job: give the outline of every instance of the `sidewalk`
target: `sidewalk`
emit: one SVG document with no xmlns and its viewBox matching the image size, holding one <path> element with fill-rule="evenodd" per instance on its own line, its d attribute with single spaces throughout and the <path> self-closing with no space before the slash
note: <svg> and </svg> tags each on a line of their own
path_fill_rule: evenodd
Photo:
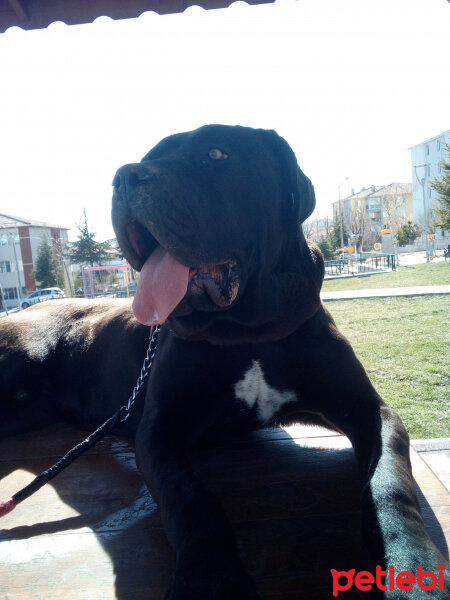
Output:
<svg viewBox="0 0 450 600">
<path fill-rule="evenodd" d="M 323 302 L 343 300 L 383 297 L 409 297 L 440 294 L 450 294 L 450 285 L 441 285 L 437 286 L 417 286 L 409 287 L 387 288 L 360 290 L 352 290 L 325 292 L 321 291 L 321 298 Z M 0 317 L 6 314 L 0 310 Z M 16 309 L 11 309 L 10 313 L 18 311 Z"/>
<path fill-rule="evenodd" d="M 398 253 L 399 266 L 405 266 L 415 264 L 426 264 L 426 251 L 417 251 L 419 252 L 405 253 Z M 443 250 L 440 250 L 438 255 L 435 256 L 431 259 L 433 263 L 438 262 L 442 262 L 446 260 L 443 254 Z"/>
<path fill-rule="evenodd" d="M 450 285 L 441 285 L 437 286 L 417 286 L 409 287 L 387 288 L 359 290 L 352 290 L 321 292 L 321 299 L 325 302 L 339 300 L 345 300 L 365 298 L 390 297 L 409 297 L 429 295 L 440 294 L 450 294 Z"/>
</svg>

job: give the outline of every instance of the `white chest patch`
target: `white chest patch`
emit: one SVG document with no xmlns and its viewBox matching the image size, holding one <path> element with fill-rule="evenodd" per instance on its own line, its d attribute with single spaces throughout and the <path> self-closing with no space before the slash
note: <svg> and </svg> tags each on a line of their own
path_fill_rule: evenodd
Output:
<svg viewBox="0 0 450 600">
<path fill-rule="evenodd" d="M 240 400 L 246 403 L 251 410 L 256 404 L 257 408 L 258 419 L 261 423 L 266 424 L 270 422 L 283 405 L 297 400 L 296 394 L 290 390 L 280 391 L 268 385 L 264 378 L 264 374 L 260 365 L 255 359 L 251 366 L 242 379 L 234 385 L 235 397 Z"/>
</svg>

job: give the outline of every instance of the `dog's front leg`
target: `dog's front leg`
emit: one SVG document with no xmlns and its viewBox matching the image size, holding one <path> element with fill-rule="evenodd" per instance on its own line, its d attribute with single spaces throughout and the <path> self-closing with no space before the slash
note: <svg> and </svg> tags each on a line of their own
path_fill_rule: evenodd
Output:
<svg viewBox="0 0 450 600">
<path fill-rule="evenodd" d="M 325 310 L 301 330 L 302 336 L 298 341 L 298 352 L 302 358 L 300 376 L 303 395 L 299 404 L 304 410 L 320 414 L 327 421 L 350 438 L 363 479 L 362 504 L 363 531 L 372 564 L 373 575 L 381 571 L 389 575 L 396 574 L 396 580 L 390 585 L 383 580 L 379 588 L 373 590 L 376 596 L 392 600 L 450 599 L 450 591 L 439 590 L 439 584 L 425 591 L 418 584 L 418 569 L 438 575 L 438 567 L 446 562 L 427 534 L 419 506 L 409 458 L 409 437 L 399 416 L 385 404 L 374 388 L 347 340 L 339 333 L 333 321 Z M 397 585 L 397 575 L 402 572 L 401 585 Z M 450 574 L 446 574 L 446 586 L 450 584 Z M 431 584 L 430 579 L 425 578 L 423 585 Z M 407 583 L 414 576 L 416 583 Z M 349 564 L 349 571 L 355 566 Z"/>
<path fill-rule="evenodd" d="M 254 585 L 237 556 L 234 537 L 231 527 L 217 498 L 205 488 L 190 466 L 186 451 L 186 439 L 171 421 L 147 412 L 144 416 L 136 438 L 136 455 L 138 466 L 152 494 L 158 503 L 166 533 L 176 555 L 176 568 L 174 577 L 166 598 L 172 600 L 255 600 L 259 598 Z"/>
<path fill-rule="evenodd" d="M 450 575 L 448 571 L 438 582 L 439 567 L 446 562 L 427 534 L 421 513 L 412 475 L 409 454 L 409 438 L 401 420 L 395 412 L 372 394 L 370 401 L 361 403 L 351 411 L 345 413 L 345 419 L 338 417 L 333 420 L 351 439 L 358 462 L 366 481 L 362 496 L 363 523 L 364 535 L 373 563 L 371 567 L 387 574 L 386 580 L 375 590 L 375 596 L 397 600 L 403 599 L 418 600 L 424 598 L 441 600 L 450 598 Z M 425 571 L 432 574 L 426 577 Z M 399 582 L 398 577 L 402 571 Z"/>
</svg>

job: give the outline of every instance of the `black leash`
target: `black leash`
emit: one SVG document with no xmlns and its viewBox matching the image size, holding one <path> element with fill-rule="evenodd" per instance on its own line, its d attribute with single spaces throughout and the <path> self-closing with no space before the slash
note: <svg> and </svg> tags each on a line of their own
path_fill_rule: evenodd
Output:
<svg viewBox="0 0 450 600">
<path fill-rule="evenodd" d="M 74 461 L 87 450 L 93 446 L 115 427 L 128 419 L 133 405 L 140 390 L 144 384 L 144 382 L 149 373 L 153 363 L 160 326 L 158 325 L 152 328 L 149 346 L 137 382 L 129 399 L 127 404 L 118 409 L 110 418 L 81 442 L 64 455 L 60 460 L 51 467 L 40 474 L 29 484 L 17 492 L 10 498 L 0 503 L 0 518 L 10 512 L 21 502 L 30 496 L 57 475 Z"/>
</svg>

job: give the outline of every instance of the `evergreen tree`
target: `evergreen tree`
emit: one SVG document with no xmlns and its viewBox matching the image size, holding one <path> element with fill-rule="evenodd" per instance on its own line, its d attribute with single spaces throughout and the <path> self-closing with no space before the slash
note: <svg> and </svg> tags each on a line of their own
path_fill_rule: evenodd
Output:
<svg viewBox="0 0 450 600">
<path fill-rule="evenodd" d="M 325 260 L 332 260 L 334 257 L 334 250 L 331 245 L 329 239 L 324 235 L 318 238 L 317 242 L 316 242 L 322 253 Z"/>
<path fill-rule="evenodd" d="M 52 248 L 47 237 L 45 235 L 39 244 L 34 275 L 35 278 L 41 288 L 49 287 L 57 285 L 57 280 L 55 264 Z"/>
<path fill-rule="evenodd" d="M 333 251 L 334 251 L 338 248 L 341 248 L 341 226 L 340 228 L 341 219 L 337 215 L 333 223 L 332 228 L 328 237 L 328 240 Z M 343 239 L 344 246 L 348 246 L 349 240 L 349 234 L 348 230 L 346 226 L 345 220 L 342 219 L 342 223 Z"/>
<path fill-rule="evenodd" d="M 111 247 L 109 242 L 98 242 L 94 239 L 96 234 L 89 229 L 86 212 L 83 210 L 84 219 L 83 223 L 77 226 L 79 233 L 77 241 L 71 244 L 68 251 L 68 255 L 72 263 L 87 266 L 101 265 L 111 259 Z"/>
<path fill-rule="evenodd" d="M 395 232 L 394 237 L 397 239 L 399 246 L 405 246 L 414 242 L 421 234 L 421 230 L 419 226 L 411 222 L 413 221 L 408 221 L 408 223 L 403 225 Z"/>
<path fill-rule="evenodd" d="M 441 163 L 442 168 L 444 173 L 441 179 L 436 179 L 430 184 L 436 192 L 437 191 L 440 196 L 438 200 L 439 206 L 434 209 L 434 211 L 438 218 L 433 224 L 445 231 L 450 229 L 450 146 L 446 144 L 446 149 L 448 154 L 448 158 L 446 162 Z"/>
</svg>

